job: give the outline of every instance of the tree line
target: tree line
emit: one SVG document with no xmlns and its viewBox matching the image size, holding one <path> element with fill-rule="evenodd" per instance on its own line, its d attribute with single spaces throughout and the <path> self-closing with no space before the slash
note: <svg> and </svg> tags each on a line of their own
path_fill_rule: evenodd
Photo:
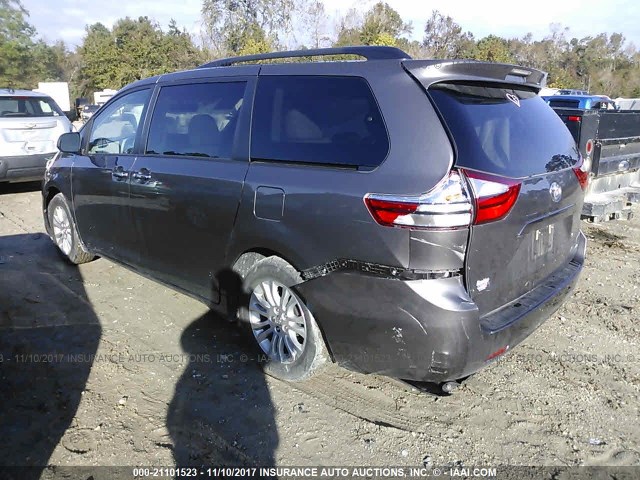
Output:
<svg viewBox="0 0 640 480">
<path fill-rule="evenodd" d="M 549 73 L 548 85 L 552 87 L 584 89 L 613 97 L 640 97 L 640 52 L 619 33 L 598 33 L 582 38 L 572 37 L 569 29 L 558 24 L 551 24 L 549 34 L 541 39 L 534 39 L 531 32 L 519 38 L 505 38 L 495 35 L 476 38 L 472 32 L 466 31 L 451 17 L 434 10 L 422 27 L 422 40 L 413 39 L 414 27 L 386 2 L 380 1 L 364 12 L 352 10 L 332 22 L 321 0 L 202 0 L 202 34 L 197 38 L 177 26 L 173 19 L 165 29 L 148 17 L 119 19 L 110 29 L 101 23 L 86 26 L 83 43 L 72 51 L 62 40 L 50 46 L 39 38 L 20 0 L 0 0 L 0 87 L 35 88 L 39 81 L 68 81 L 73 97 L 84 96 L 105 88 L 117 89 L 135 80 L 177 70 L 191 68 L 214 58 L 282 50 L 351 45 L 380 45 L 397 46 L 416 58 L 464 58 L 517 64 L 541 69 Z"/>
</svg>

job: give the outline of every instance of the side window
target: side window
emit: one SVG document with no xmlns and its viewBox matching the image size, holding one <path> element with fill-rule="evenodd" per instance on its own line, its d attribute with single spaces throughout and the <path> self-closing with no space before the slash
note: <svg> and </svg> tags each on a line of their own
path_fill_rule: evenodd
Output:
<svg viewBox="0 0 640 480">
<path fill-rule="evenodd" d="M 136 137 L 144 109 L 150 96 L 150 90 L 146 89 L 128 94 L 118 99 L 111 104 L 94 119 L 88 145 L 88 154 L 127 154 L 133 152 Z"/>
<path fill-rule="evenodd" d="M 200 83 L 184 85 L 166 86 L 161 88 L 152 116 L 146 149 L 147 154 L 225 158 L 231 157 L 235 132 L 247 82 L 231 82 Z"/>
<path fill-rule="evenodd" d="M 43 116 L 50 115 L 54 115 L 54 111 L 53 108 L 49 102 L 42 100 L 38 102 L 38 106 L 43 115 Z"/>
<path fill-rule="evenodd" d="M 358 77 L 306 76 L 264 76 L 259 79 L 253 118 L 251 157 L 255 159 L 373 167 L 377 166 L 385 159 L 389 149 L 388 134 L 376 101 L 366 81 Z"/>
</svg>

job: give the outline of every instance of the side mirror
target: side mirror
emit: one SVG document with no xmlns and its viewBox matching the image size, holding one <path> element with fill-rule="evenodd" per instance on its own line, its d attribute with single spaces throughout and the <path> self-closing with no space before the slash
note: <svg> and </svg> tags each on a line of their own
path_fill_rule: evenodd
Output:
<svg viewBox="0 0 640 480">
<path fill-rule="evenodd" d="M 60 136 L 57 143 L 57 147 L 61 152 L 68 153 L 79 153 L 81 146 L 81 138 L 79 132 L 71 132 L 69 133 L 65 133 Z"/>
</svg>

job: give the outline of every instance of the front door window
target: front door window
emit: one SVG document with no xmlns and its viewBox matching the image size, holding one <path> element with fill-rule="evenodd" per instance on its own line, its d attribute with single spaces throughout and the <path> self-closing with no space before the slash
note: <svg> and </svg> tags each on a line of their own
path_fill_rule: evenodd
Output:
<svg viewBox="0 0 640 480">
<path fill-rule="evenodd" d="M 126 95 L 116 100 L 99 113 L 94 120 L 88 146 L 88 154 L 132 154 L 146 104 L 150 94 L 150 90 L 141 90 Z"/>
</svg>

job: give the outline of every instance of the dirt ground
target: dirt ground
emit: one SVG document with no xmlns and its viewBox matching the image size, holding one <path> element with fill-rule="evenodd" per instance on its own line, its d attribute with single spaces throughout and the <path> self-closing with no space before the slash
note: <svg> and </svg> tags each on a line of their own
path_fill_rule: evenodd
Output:
<svg viewBox="0 0 640 480">
<path fill-rule="evenodd" d="M 354 374 L 336 367 L 309 382 L 291 385 L 263 375 L 257 365 L 257 352 L 248 337 L 234 325 L 222 321 L 197 302 L 102 259 L 75 268 L 63 262 L 43 229 L 38 185 L 0 186 L 0 386 L 0 465 L 218 465 L 222 464 L 297 465 L 640 465 L 639 395 L 640 391 L 640 208 L 634 220 L 582 225 L 589 239 L 587 263 L 573 298 L 526 341 L 494 365 L 471 378 L 450 397 L 433 397 L 386 378 Z"/>
</svg>

